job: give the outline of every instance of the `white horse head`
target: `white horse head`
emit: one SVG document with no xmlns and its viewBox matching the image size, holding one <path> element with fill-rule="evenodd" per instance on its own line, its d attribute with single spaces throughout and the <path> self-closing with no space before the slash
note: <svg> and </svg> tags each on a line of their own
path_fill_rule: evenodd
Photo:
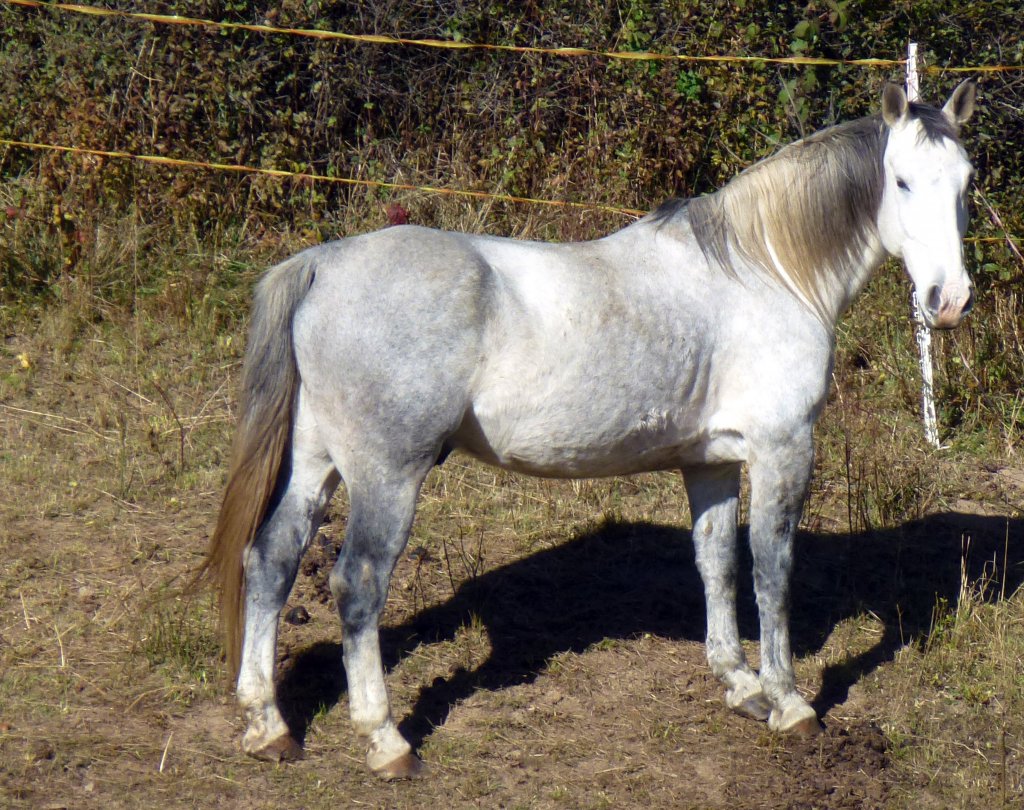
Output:
<svg viewBox="0 0 1024 810">
<path fill-rule="evenodd" d="M 915 287 L 925 323 L 932 328 L 956 327 L 973 304 L 973 285 L 964 267 L 962 241 L 967 225 L 967 194 L 973 175 L 972 165 L 958 139 L 959 127 L 971 117 L 975 102 L 975 83 L 968 80 L 958 86 L 941 111 L 911 103 L 900 86 L 889 84 L 884 91 L 882 115 L 889 132 L 883 163 L 884 179 L 882 200 L 878 216 L 878 230 L 884 248 L 893 255 L 902 258 Z"/>
</svg>

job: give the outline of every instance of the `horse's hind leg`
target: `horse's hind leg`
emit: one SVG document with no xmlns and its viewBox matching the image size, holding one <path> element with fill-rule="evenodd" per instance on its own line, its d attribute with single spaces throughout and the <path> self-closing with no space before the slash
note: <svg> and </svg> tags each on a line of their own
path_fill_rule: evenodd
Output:
<svg viewBox="0 0 1024 810">
<path fill-rule="evenodd" d="M 382 664 L 378 629 L 380 616 L 386 600 L 392 569 L 408 539 L 420 486 L 432 462 L 417 470 L 406 467 L 400 472 L 345 472 L 350 501 L 350 510 L 345 539 L 339 558 L 330 576 L 330 585 L 338 607 L 343 626 L 343 646 L 351 718 L 356 731 L 368 746 L 367 763 L 373 774 L 388 780 L 413 777 L 420 773 L 423 766 L 397 728 L 392 717 Z"/>
<path fill-rule="evenodd" d="M 771 707 L 763 693 L 758 677 L 749 666 L 740 643 L 736 613 L 736 530 L 740 477 L 740 466 L 736 464 L 693 468 L 685 471 L 685 479 L 693 521 L 692 533 L 696 560 L 704 584 L 706 603 L 706 653 L 712 672 L 727 686 L 726 703 L 733 710 L 760 720 L 767 720 Z"/>
<path fill-rule="evenodd" d="M 323 513 L 338 482 L 338 474 L 316 436 L 316 430 L 300 407 L 288 456 L 269 512 L 245 557 L 245 627 L 236 694 L 248 724 L 242 742 L 243 751 L 257 758 L 276 761 L 301 757 L 301 746 L 294 740 L 277 706 L 273 679 L 279 614 L 286 601 L 296 576 L 300 559 L 319 526 Z"/>
</svg>

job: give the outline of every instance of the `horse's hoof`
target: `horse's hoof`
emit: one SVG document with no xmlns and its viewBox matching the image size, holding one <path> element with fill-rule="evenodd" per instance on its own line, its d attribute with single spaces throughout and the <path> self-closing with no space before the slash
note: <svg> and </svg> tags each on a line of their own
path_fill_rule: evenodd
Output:
<svg viewBox="0 0 1024 810">
<path fill-rule="evenodd" d="M 769 728 L 776 733 L 802 737 L 809 737 L 821 731 L 822 727 L 813 708 L 802 701 L 798 703 L 794 702 L 785 711 L 773 710 L 768 719 Z"/>
<path fill-rule="evenodd" d="M 823 731 L 823 726 L 815 715 L 799 721 L 786 731 L 789 735 L 805 738 L 809 738 L 815 736 Z"/>
<path fill-rule="evenodd" d="M 382 766 L 372 769 L 375 776 L 386 781 L 391 781 L 415 779 L 425 776 L 428 772 L 427 766 L 415 754 L 408 752 Z"/>
<path fill-rule="evenodd" d="M 770 706 L 762 696 L 757 696 L 743 701 L 736 705 L 729 707 L 735 712 L 743 716 L 760 721 L 766 721 L 770 714 L 771 710 Z"/>
<path fill-rule="evenodd" d="M 260 760 L 278 763 L 285 761 L 295 761 L 303 758 L 304 754 L 302 747 L 290 734 L 284 734 L 261 748 L 246 751 L 251 756 Z"/>
<path fill-rule="evenodd" d="M 733 711 L 743 716 L 760 721 L 767 721 L 770 715 L 772 708 L 756 678 L 751 675 L 745 683 L 741 683 L 726 692 L 725 699 L 726 705 Z"/>
</svg>

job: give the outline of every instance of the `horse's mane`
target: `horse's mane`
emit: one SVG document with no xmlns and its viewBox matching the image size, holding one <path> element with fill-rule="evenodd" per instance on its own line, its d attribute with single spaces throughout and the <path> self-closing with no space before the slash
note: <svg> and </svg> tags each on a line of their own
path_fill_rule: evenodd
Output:
<svg viewBox="0 0 1024 810">
<path fill-rule="evenodd" d="M 651 221 L 664 222 L 685 206 L 691 227 L 707 259 L 733 273 L 732 252 L 786 286 L 824 319 L 830 284 L 841 283 L 858 270 L 866 248 L 877 238 L 876 221 L 883 190 L 883 157 L 889 131 L 879 114 L 828 128 L 793 143 L 742 172 L 716 193 L 688 200 L 669 201 L 651 215 Z M 922 139 L 959 138 L 955 127 L 940 110 L 912 103 L 909 113 L 921 122 Z"/>
</svg>

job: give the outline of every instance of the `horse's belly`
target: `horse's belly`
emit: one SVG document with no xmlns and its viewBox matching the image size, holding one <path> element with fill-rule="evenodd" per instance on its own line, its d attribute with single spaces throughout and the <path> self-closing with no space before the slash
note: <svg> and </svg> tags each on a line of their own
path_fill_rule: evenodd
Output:
<svg viewBox="0 0 1024 810">
<path fill-rule="evenodd" d="M 525 338 L 494 343 L 472 386 L 467 417 L 452 445 L 461 447 L 487 462 L 519 472 L 552 477 L 596 477 L 674 468 L 710 461 L 709 449 L 717 454 L 714 422 L 721 408 L 718 382 L 712 375 L 714 352 L 693 324 L 684 329 L 665 316 L 648 323 L 638 316 L 618 319 L 610 316 L 599 324 L 529 333 Z M 587 311 L 581 307 L 571 311 L 582 319 Z"/>
<path fill-rule="evenodd" d="M 569 411 L 557 414 L 506 412 L 502 415 L 473 412 L 451 443 L 490 464 L 517 472 L 546 477 L 599 477 L 678 468 L 696 464 L 741 460 L 745 455 L 744 441 L 737 432 L 717 430 L 697 414 L 661 409 L 644 411 L 629 418 L 617 415 L 604 421 L 585 418 L 584 413 Z"/>
</svg>

